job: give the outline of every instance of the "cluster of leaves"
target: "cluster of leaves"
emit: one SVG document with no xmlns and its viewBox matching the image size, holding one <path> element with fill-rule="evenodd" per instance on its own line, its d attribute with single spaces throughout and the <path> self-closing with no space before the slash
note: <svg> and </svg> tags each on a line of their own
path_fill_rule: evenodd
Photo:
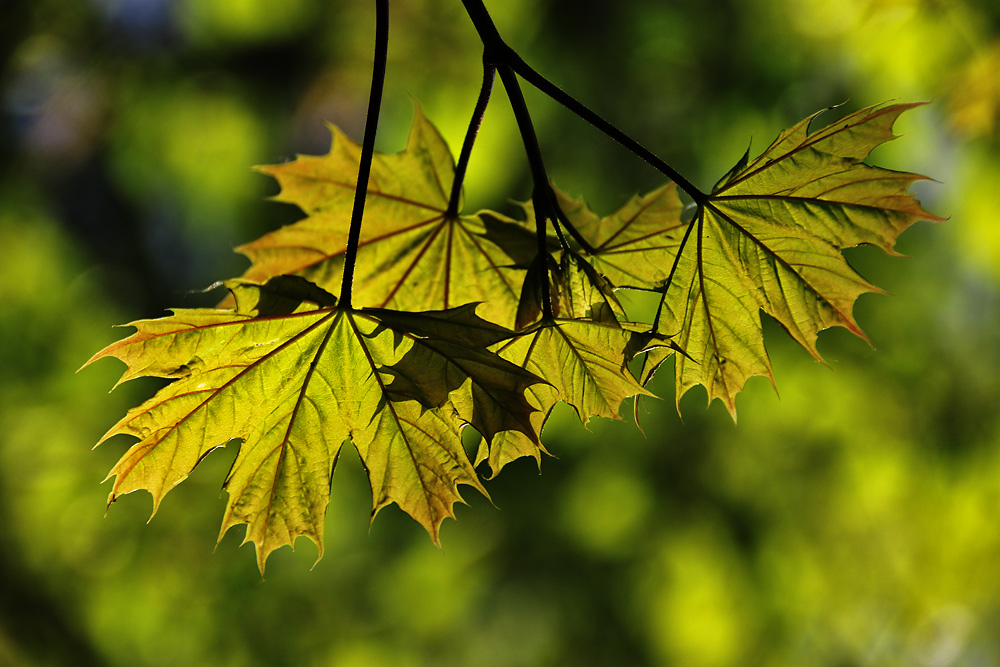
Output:
<svg viewBox="0 0 1000 667">
<path fill-rule="evenodd" d="M 754 160 L 747 154 L 706 195 L 680 182 L 694 203 L 685 208 L 675 180 L 603 217 L 536 176 L 536 193 L 517 219 L 492 211 L 462 214 L 455 163 L 444 141 L 418 108 L 407 147 L 399 155 L 370 154 L 335 129 L 329 154 L 261 168 L 282 186 L 277 200 L 297 205 L 307 217 L 239 248 L 253 263 L 241 278 L 223 282 L 231 295 L 215 309 L 176 310 L 166 318 L 133 322 L 137 332 L 97 353 L 91 360 L 111 356 L 126 362 L 122 381 L 145 375 L 174 381 L 129 413 L 103 437 L 128 434 L 138 439 L 108 475 L 114 479 L 109 501 L 137 489 L 149 490 L 156 506 L 212 449 L 238 443 L 239 451 L 224 484 L 229 496 L 221 533 L 244 522 L 262 571 L 270 552 L 305 534 L 320 548 L 332 476 L 341 447 L 349 440 L 361 456 L 372 488 L 373 512 L 393 502 L 427 528 L 434 542 L 465 484 L 486 495 L 476 467 L 492 476 L 518 457 L 542 458 L 542 426 L 557 402 L 569 403 L 584 422 L 593 416 L 616 418 L 623 399 L 649 394 L 645 385 L 667 358 L 673 357 L 678 398 L 697 384 L 735 413 L 735 397 L 752 375 L 771 376 L 758 313 L 765 311 L 818 359 L 817 332 L 835 325 L 864 336 L 850 313 L 859 294 L 876 290 L 850 267 L 840 251 L 867 243 L 890 252 L 899 233 L 918 219 L 933 219 L 906 190 L 919 176 L 866 165 L 869 151 L 891 138 L 894 121 L 912 104 L 867 107 L 815 131 L 810 117 L 784 132 Z M 619 288 L 660 293 L 660 307 L 652 322 L 629 322 L 615 294 Z M 470 460 L 461 441 L 465 426 L 482 434 L 479 452 Z M 359 192 L 363 195 L 364 227 L 352 226 Z M 638 378 L 629 371 L 629 361 L 644 357 Z"/>
</svg>

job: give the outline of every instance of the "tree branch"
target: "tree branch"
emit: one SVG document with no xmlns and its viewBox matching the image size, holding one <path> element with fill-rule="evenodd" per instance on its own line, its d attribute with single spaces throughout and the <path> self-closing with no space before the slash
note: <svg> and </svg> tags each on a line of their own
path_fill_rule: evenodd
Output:
<svg viewBox="0 0 1000 667">
<path fill-rule="evenodd" d="M 511 48 L 503 41 L 482 0 L 462 0 L 465 7 L 483 42 L 487 57 L 499 67 L 505 65 L 537 89 L 575 114 L 652 166 L 673 181 L 700 206 L 708 197 L 675 169 L 609 121 L 594 112 L 533 69 Z"/>
<path fill-rule="evenodd" d="M 682 175 L 664 161 L 609 121 L 594 112 L 533 69 L 515 52 L 510 51 L 511 60 L 508 64 L 515 72 L 541 92 L 548 96 L 623 146 L 638 157 L 645 161 L 673 181 L 699 205 L 708 197 Z"/>
</svg>

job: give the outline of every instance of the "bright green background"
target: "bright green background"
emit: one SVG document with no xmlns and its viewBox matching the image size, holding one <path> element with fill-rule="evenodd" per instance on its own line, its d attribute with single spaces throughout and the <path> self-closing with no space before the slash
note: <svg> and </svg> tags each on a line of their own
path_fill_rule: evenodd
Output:
<svg viewBox="0 0 1000 667">
<path fill-rule="evenodd" d="M 864 274 L 895 297 L 864 296 L 856 314 L 879 351 L 841 331 L 823 334 L 824 368 L 768 324 L 780 400 L 765 380 L 754 380 L 739 400 L 740 424 L 693 391 L 676 414 L 668 373 L 654 384 L 665 400 L 643 407 L 644 437 L 628 423 L 594 422 L 589 433 L 559 412 L 543 436 L 559 459 L 513 464 L 487 486 L 497 507 L 474 495 L 444 527 L 440 552 L 417 525 L 391 508 L 368 530 L 369 491 L 356 455 L 343 457 L 334 480 L 325 557 L 310 571 L 316 550 L 306 541 L 272 555 L 264 583 L 235 530 L 212 553 L 225 500 L 218 491 L 234 452 L 217 452 L 167 498 L 148 526 L 149 496 L 126 496 L 103 516 L 107 487 L 99 483 L 129 443 L 117 439 L 90 451 L 101 434 L 154 386 L 134 382 L 106 395 L 121 368 L 110 360 L 74 373 L 93 352 L 122 334 L 110 325 L 207 301 L 190 291 L 241 273 L 247 262 L 229 249 L 298 216 L 293 208 L 261 201 L 277 188 L 249 167 L 327 149 L 326 120 L 360 138 L 370 73 L 373 3 L 245 0 L 15 0 L 4 5 L 0 31 L 0 665 L 685 665 L 1000 665 L 1000 164 L 1000 11 L 995 2 L 890 0 L 633 1 L 509 0 L 489 2 L 500 30 L 528 61 L 707 188 L 733 164 L 749 143 L 761 150 L 778 131 L 817 109 L 846 100 L 849 110 L 887 99 L 934 101 L 900 119 L 901 139 L 875 153 L 880 163 L 933 176 L 918 189 L 927 208 L 951 221 L 918 224 L 899 241 L 905 260 L 862 249 L 850 254 Z M 381 149 L 402 149 L 415 97 L 458 150 L 481 76 L 478 41 L 457 0 L 395 0 Z M 604 213 L 662 181 L 656 173 L 546 99 L 528 94 L 553 179 Z M 503 93 L 497 88 L 466 185 L 469 210 L 530 197 L 526 165 Z"/>
</svg>

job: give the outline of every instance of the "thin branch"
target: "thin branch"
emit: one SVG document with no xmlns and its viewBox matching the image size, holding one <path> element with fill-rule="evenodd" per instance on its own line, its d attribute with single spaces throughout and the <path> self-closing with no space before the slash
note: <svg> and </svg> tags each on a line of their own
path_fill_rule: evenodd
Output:
<svg viewBox="0 0 1000 667">
<path fill-rule="evenodd" d="M 356 263 L 365 203 L 374 151 L 374 146 L 385 79 L 387 59 L 389 22 L 389 0 L 375 0 L 376 10 L 376 29 L 372 80 L 357 182 L 347 245 L 341 293 L 341 305 L 348 310 L 351 306 L 353 279 Z"/>
<path fill-rule="evenodd" d="M 510 47 L 502 40 L 482 0 L 461 0 L 482 39 L 487 56 L 496 66 L 505 65 L 541 92 L 556 101 L 648 163 L 673 181 L 700 206 L 708 197 L 676 170 L 617 127 L 562 90 L 531 67 Z"/>
<path fill-rule="evenodd" d="M 638 157 L 642 159 L 673 181 L 699 205 L 708 197 L 682 175 L 664 161 L 613 124 L 596 113 L 554 84 L 528 65 L 516 52 L 510 51 L 509 66 L 527 82 L 623 146 Z"/>
<path fill-rule="evenodd" d="M 497 54 L 492 51 L 510 50 L 503 41 L 487 9 L 481 0 L 462 0 L 468 14 L 479 34 L 491 62 L 496 62 Z"/>
<path fill-rule="evenodd" d="M 558 204 L 558 202 L 554 202 L 554 208 L 557 219 L 567 230 L 585 252 L 591 255 L 596 254 L 596 250 L 583 236 L 569 220 L 565 213 Z M 551 195 L 555 200 L 555 194 L 550 190 Z"/>
<path fill-rule="evenodd" d="M 495 66 L 484 59 L 484 69 L 483 80 L 478 99 L 467 132 L 456 168 L 448 208 L 446 212 L 446 218 L 454 218 L 458 216 L 460 199 L 465 176 L 475 141 L 491 96 L 496 70 Z"/>
<path fill-rule="evenodd" d="M 508 96 L 528 159 L 533 179 L 535 199 L 543 199 L 548 205 L 551 201 L 548 182 L 540 147 L 527 106 L 516 75 L 506 62 L 509 49 L 500 36 L 489 14 L 481 0 L 462 0 L 481 38 L 484 46 L 483 58 L 487 68 L 493 68 L 499 71 L 500 77 Z"/>
<path fill-rule="evenodd" d="M 508 96 L 527 156 L 534 183 L 533 200 L 535 204 L 536 230 L 539 257 L 547 258 L 547 246 L 546 223 L 550 220 L 556 221 L 551 211 L 552 205 L 546 173 L 540 147 L 527 106 L 517 78 L 510 68 L 504 65 L 498 68 L 500 76 Z M 545 261 L 545 275 L 542 283 L 543 295 L 543 316 L 550 319 L 553 315 L 547 261 Z"/>
</svg>

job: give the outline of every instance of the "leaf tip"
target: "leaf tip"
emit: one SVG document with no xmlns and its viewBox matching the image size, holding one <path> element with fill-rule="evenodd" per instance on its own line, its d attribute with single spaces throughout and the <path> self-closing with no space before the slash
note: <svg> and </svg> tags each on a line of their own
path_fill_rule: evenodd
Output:
<svg viewBox="0 0 1000 667">
<path fill-rule="evenodd" d="M 282 165 L 283 164 L 266 164 L 264 165 L 254 165 L 251 167 L 252 171 L 274 177 Z"/>
<path fill-rule="evenodd" d="M 101 353 L 99 352 L 91 357 L 84 363 L 76 369 L 75 373 L 79 373 L 90 365 L 95 361 L 101 357 Z"/>
<path fill-rule="evenodd" d="M 738 425 L 738 417 L 735 405 L 735 402 L 731 405 L 727 406 L 730 415 L 734 424 L 734 425 Z"/>
<path fill-rule="evenodd" d="M 147 519 L 146 523 L 149 524 L 157 513 L 160 503 L 162 499 L 162 495 L 155 495 L 151 493 L 153 500 L 153 506 L 148 519 Z"/>
</svg>

